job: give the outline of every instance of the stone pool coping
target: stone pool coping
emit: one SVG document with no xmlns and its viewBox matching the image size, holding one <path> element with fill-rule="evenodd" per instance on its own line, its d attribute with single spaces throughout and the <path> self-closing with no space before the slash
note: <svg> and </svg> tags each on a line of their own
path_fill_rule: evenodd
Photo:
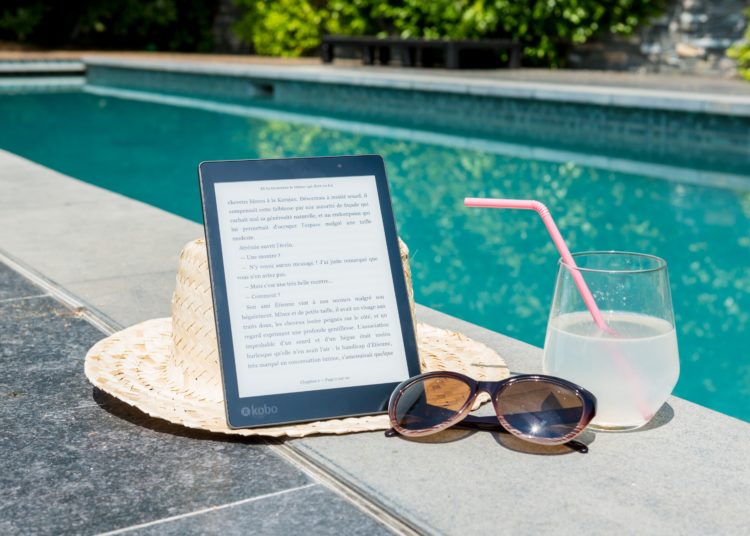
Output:
<svg viewBox="0 0 750 536">
<path fill-rule="evenodd" d="M 568 84 L 607 87 L 624 87 L 709 94 L 750 96 L 750 85 L 738 77 L 728 78 L 701 76 L 678 73 L 657 73 L 572 69 L 521 68 L 512 70 L 504 69 L 458 70 L 405 68 L 399 67 L 363 66 L 359 60 L 337 59 L 333 65 L 322 65 L 318 57 L 284 58 L 243 54 L 218 54 L 132 51 L 52 50 L 42 51 L 24 50 L 0 50 L 0 63 L 52 61 L 81 61 L 83 57 L 92 58 L 109 58 L 144 61 L 192 62 L 209 63 L 224 63 L 245 65 L 306 66 L 315 66 L 333 70 L 342 68 L 353 69 L 375 73 L 380 71 L 401 73 L 434 74 L 456 78 L 477 78 L 542 83 L 554 86 Z"/>
<path fill-rule="evenodd" d="M 85 64 L 79 60 L 67 60 L 62 59 L 58 60 L 17 61 L 0 61 L 0 75 L 6 76 L 15 74 L 24 75 L 42 73 L 74 74 L 81 75 L 85 72 Z"/>
<path fill-rule="evenodd" d="M 492 71 L 491 75 L 475 71 L 467 73 L 410 69 L 344 67 L 316 64 L 276 64 L 231 62 L 218 60 L 166 59 L 158 56 L 151 59 L 96 56 L 82 56 L 82 61 L 88 66 L 114 68 L 140 69 L 164 72 L 241 77 L 262 81 L 292 81 L 446 93 L 476 96 L 499 97 L 632 108 L 639 108 L 750 117 L 750 94 L 735 88 L 730 92 L 715 91 L 716 86 L 698 87 L 694 90 L 680 91 L 672 83 L 662 87 L 639 87 L 631 85 L 576 83 L 570 77 L 534 76 L 535 80 L 520 80 L 502 76 L 502 71 Z"/>
<path fill-rule="evenodd" d="M 750 425 L 673 396 L 657 417 L 656 423 L 641 431 L 623 434 L 586 434 L 591 453 L 547 456 L 518 451 L 519 445 L 495 434 L 481 433 L 426 443 L 384 438 L 382 432 L 298 439 L 267 447 L 283 457 L 309 468 L 316 477 L 354 500 L 381 520 L 389 517 L 391 530 L 457 534 L 499 527 L 519 533 L 596 534 L 610 530 L 629 533 L 741 533 L 750 522 L 744 499 L 750 475 Z M 100 328 L 107 330 L 168 314 L 178 254 L 182 244 L 202 234 L 201 226 L 166 212 L 66 176 L 12 154 L 0 150 L 0 258 L 75 305 Z M 539 372 L 540 349 L 420 306 L 418 319 L 443 327 L 458 330 L 497 349 L 513 371 Z"/>
</svg>

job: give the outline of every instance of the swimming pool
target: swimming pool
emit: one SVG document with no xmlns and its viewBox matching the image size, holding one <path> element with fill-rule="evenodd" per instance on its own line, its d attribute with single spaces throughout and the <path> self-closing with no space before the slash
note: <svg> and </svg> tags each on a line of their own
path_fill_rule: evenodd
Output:
<svg viewBox="0 0 750 536">
<path fill-rule="evenodd" d="M 731 161 L 687 168 L 661 161 L 657 164 L 619 159 L 547 145 L 539 148 L 513 139 L 477 138 L 366 121 L 353 122 L 258 105 L 241 106 L 142 93 L 89 88 L 92 92 L 0 95 L 0 147 L 80 179 L 154 205 L 196 221 L 201 221 L 196 169 L 201 160 L 313 155 L 380 153 L 385 157 L 400 234 L 410 247 L 416 299 L 423 304 L 536 345 L 542 346 L 555 275 L 557 254 L 536 214 L 462 208 L 464 196 L 535 198 L 548 204 L 572 250 L 621 249 L 660 255 L 669 263 L 683 372 L 675 394 L 750 422 L 750 353 L 746 349 L 750 311 L 750 176 L 737 171 L 743 167 Z"/>
</svg>

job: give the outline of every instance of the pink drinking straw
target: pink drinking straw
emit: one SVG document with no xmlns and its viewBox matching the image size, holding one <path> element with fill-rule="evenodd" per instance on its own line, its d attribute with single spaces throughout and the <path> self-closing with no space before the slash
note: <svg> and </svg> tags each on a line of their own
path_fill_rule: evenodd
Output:
<svg viewBox="0 0 750 536">
<path fill-rule="evenodd" d="M 565 264 L 569 267 L 575 283 L 594 321 L 601 330 L 613 335 L 617 335 L 616 331 L 607 325 L 590 291 L 558 229 L 547 207 L 540 201 L 485 198 L 465 198 L 464 205 L 468 207 L 493 208 L 502 208 L 528 210 L 534 210 L 539 214 L 547 229 Z M 625 377 L 636 392 L 636 399 L 640 412 L 647 421 L 652 418 L 653 414 L 646 403 L 646 396 L 635 373 L 617 347 L 613 347 L 614 357 Z"/>
<path fill-rule="evenodd" d="M 577 288 L 582 297 L 585 304 L 598 327 L 604 331 L 610 333 L 615 333 L 606 323 L 590 291 L 556 225 L 547 207 L 539 201 L 531 200 L 498 199 L 486 198 L 465 198 L 464 205 L 468 207 L 495 208 L 534 210 L 539 214 L 565 264 L 573 269 L 571 273 Z"/>
</svg>

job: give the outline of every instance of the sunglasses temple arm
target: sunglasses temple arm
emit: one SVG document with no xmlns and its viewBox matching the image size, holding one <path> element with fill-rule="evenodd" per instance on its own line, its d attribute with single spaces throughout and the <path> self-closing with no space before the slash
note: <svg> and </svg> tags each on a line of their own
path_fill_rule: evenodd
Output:
<svg viewBox="0 0 750 536">
<path fill-rule="evenodd" d="M 581 442 L 575 440 L 571 440 L 564 444 L 564 445 L 580 453 L 584 454 L 588 453 L 588 446 Z"/>
</svg>

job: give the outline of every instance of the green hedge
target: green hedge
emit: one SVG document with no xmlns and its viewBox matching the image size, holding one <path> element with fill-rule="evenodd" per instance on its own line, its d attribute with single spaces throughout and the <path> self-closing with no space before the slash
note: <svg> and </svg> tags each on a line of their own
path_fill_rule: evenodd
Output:
<svg viewBox="0 0 750 536">
<path fill-rule="evenodd" d="M 238 36 L 261 54 L 279 56 L 297 56 L 314 53 L 323 34 L 336 34 L 469 39 L 499 37 L 518 39 L 524 46 L 525 64 L 562 66 L 568 48 L 609 33 L 628 34 L 640 24 L 663 9 L 664 0 L 233 0 L 242 13 L 234 28 Z M 219 0 L 3 0 L 0 10 L 0 39 L 26 42 L 49 47 L 83 47 L 88 48 L 211 51 L 213 47 L 211 30 Z"/>
<path fill-rule="evenodd" d="M 4 0 L 0 8 L 0 39 L 24 42 L 47 47 L 69 47 L 190 51 L 211 51 L 213 47 L 211 28 L 217 5 L 214 0 Z"/>
<path fill-rule="evenodd" d="M 746 32 L 744 41 L 733 46 L 727 52 L 728 56 L 736 60 L 739 74 L 745 79 L 750 81 L 750 9 L 745 11 L 745 15 L 748 21 L 748 26 Z"/>
<path fill-rule="evenodd" d="M 235 4 L 243 10 L 243 17 L 234 25 L 234 31 L 244 42 L 253 46 L 255 52 L 262 55 L 296 57 L 314 51 L 320 42 L 320 31 L 325 11 L 307 0 L 235 0 Z"/>
<path fill-rule="evenodd" d="M 496 37 L 517 38 L 524 46 L 525 64 L 562 66 L 567 50 L 572 46 L 606 34 L 630 34 L 644 21 L 664 10 L 664 0 L 408 0 L 284 0 L 280 1 L 234 0 L 244 14 L 235 29 L 240 38 L 253 46 L 258 54 L 297 56 L 314 52 L 322 34 L 373 35 L 396 35 L 404 37 L 473 39 Z"/>
</svg>

